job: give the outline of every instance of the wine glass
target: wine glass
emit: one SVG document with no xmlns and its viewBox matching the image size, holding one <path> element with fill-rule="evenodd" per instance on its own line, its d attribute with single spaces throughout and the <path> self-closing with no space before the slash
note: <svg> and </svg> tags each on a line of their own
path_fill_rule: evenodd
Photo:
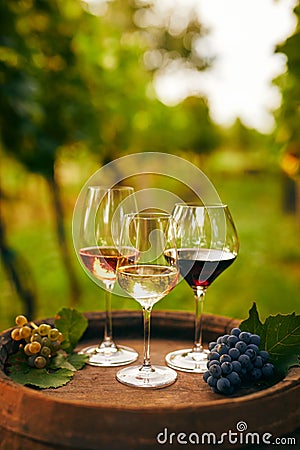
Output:
<svg viewBox="0 0 300 450">
<path fill-rule="evenodd" d="M 86 347 L 79 352 L 90 356 L 87 364 L 106 367 L 124 365 L 137 360 L 138 353 L 133 349 L 120 345 L 116 345 L 113 339 L 112 330 L 111 298 L 116 279 L 116 267 L 120 254 L 117 248 L 120 231 L 120 224 L 125 213 L 136 211 L 137 209 L 133 188 L 124 186 L 109 188 L 101 186 L 89 186 L 82 211 L 80 232 L 75 245 L 83 267 L 95 283 L 106 289 L 106 311 L 104 333 L 104 338 L 100 344 Z M 134 253 L 127 257 L 134 260 Z"/>
<path fill-rule="evenodd" d="M 202 343 L 202 325 L 204 300 L 207 289 L 218 276 L 233 263 L 237 256 L 239 247 L 238 237 L 233 220 L 227 205 L 220 204 L 203 206 L 203 204 L 189 203 L 185 204 L 176 204 L 173 212 L 173 216 L 176 223 L 176 231 L 178 254 L 178 261 L 181 274 L 193 291 L 195 299 L 195 340 L 192 348 L 174 351 L 166 355 L 167 365 L 181 371 L 197 373 L 204 373 L 207 369 L 207 358 L 208 350 L 204 349 Z"/>
<path fill-rule="evenodd" d="M 121 247 L 124 257 L 118 260 L 117 271 L 117 278 L 120 286 L 142 306 L 144 322 L 144 357 L 142 366 L 130 366 L 119 371 L 116 376 L 118 381 L 126 385 L 142 388 L 161 388 L 176 382 L 177 372 L 165 366 L 152 366 L 150 359 L 150 321 L 153 305 L 160 300 L 176 285 L 179 275 L 175 237 L 174 221 L 171 215 L 157 212 L 144 213 L 127 215 L 123 223 L 121 238 Z M 128 264 L 127 260 L 133 246 L 138 253 L 138 257 L 134 264 Z"/>
</svg>

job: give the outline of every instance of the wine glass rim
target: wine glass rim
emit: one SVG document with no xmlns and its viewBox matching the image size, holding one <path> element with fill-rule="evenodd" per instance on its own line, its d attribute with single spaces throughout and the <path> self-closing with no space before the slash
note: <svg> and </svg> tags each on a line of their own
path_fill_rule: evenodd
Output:
<svg viewBox="0 0 300 450">
<path fill-rule="evenodd" d="M 161 212 L 132 212 L 130 213 L 126 213 L 124 216 L 131 218 L 136 218 L 144 220 L 147 220 L 156 218 L 169 219 L 173 219 L 173 218 L 172 214 Z"/>
<path fill-rule="evenodd" d="M 131 186 L 115 186 L 111 187 L 102 185 L 92 185 L 87 188 L 89 189 L 102 190 L 108 192 L 114 190 L 132 190 L 134 193 L 134 188 Z"/>
<path fill-rule="evenodd" d="M 211 208 L 228 208 L 228 205 L 225 203 L 213 203 L 205 204 L 198 202 L 177 202 L 179 203 L 175 203 L 175 207 L 178 206 L 190 208 L 202 208 L 206 209 Z"/>
</svg>

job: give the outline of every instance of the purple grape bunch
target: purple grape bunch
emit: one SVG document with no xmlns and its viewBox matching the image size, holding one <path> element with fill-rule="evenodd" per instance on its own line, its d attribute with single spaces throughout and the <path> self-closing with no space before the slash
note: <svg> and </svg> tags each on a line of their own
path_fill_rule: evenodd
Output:
<svg viewBox="0 0 300 450">
<path fill-rule="evenodd" d="M 264 380 L 268 380 L 273 377 L 275 370 L 274 366 L 270 361 L 270 356 L 267 351 L 259 349 L 261 340 L 260 336 L 246 331 L 242 331 L 238 328 L 233 328 L 228 334 L 218 337 L 217 341 L 210 342 L 207 366 L 207 370 L 203 375 L 203 379 L 212 389 L 216 393 L 227 395 L 231 395 L 244 383 L 255 383 Z"/>
</svg>

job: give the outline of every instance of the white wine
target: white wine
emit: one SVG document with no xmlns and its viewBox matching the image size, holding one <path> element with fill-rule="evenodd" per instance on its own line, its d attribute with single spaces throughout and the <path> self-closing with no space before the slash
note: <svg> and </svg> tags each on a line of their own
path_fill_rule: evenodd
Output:
<svg viewBox="0 0 300 450">
<path fill-rule="evenodd" d="M 179 275 L 177 267 L 173 267 L 161 265 L 139 265 L 135 264 L 121 267 L 117 270 L 118 282 L 122 288 L 145 308 L 151 307 L 168 293 L 176 285 Z"/>
</svg>

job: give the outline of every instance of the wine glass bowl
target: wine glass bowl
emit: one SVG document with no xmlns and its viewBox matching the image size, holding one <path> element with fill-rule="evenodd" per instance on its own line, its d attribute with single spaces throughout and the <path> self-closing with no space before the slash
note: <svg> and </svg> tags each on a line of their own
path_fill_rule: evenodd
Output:
<svg viewBox="0 0 300 450">
<path fill-rule="evenodd" d="M 121 255 L 117 247 L 120 234 L 120 225 L 124 214 L 137 210 L 133 187 L 124 186 L 109 188 L 102 186 L 89 186 L 81 212 L 81 223 L 75 244 L 75 248 L 82 266 L 92 280 L 106 291 L 105 322 L 103 342 L 82 349 L 81 353 L 89 355 L 88 364 L 96 366 L 110 367 L 128 364 L 136 360 L 138 356 L 136 350 L 114 343 L 112 332 L 111 295 L 116 282 L 116 266 Z M 130 258 L 134 259 L 135 255 L 131 254 Z"/>
<path fill-rule="evenodd" d="M 154 304 L 163 298 L 176 285 L 179 275 L 173 218 L 169 214 L 155 213 L 143 213 L 139 214 L 130 214 L 125 217 L 122 230 L 120 251 L 125 257 L 118 260 L 117 277 L 120 287 L 143 307 L 144 327 L 144 358 L 142 366 L 131 366 L 121 370 L 117 374 L 117 380 L 126 385 L 143 388 L 160 388 L 173 384 L 177 377 L 176 371 L 164 366 L 152 366 L 150 359 L 150 322 L 151 312 Z M 129 265 L 127 259 L 131 248 L 136 248 L 137 259 Z M 165 252 L 169 252 L 167 258 Z"/>
<path fill-rule="evenodd" d="M 207 205 L 192 203 L 176 204 L 173 214 L 176 225 L 176 231 L 178 258 L 178 262 L 181 275 L 193 290 L 195 301 L 195 337 L 193 347 L 188 349 L 182 349 L 171 352 L 166 356 L 166 361 L 169 366 L 181 371 L 197 373 L 204 373 L 207 369 L 207 358 L 208 350 L 203 348 L 202 341 L 202 325 L 204 300 L 207 289 L 219 275 L 231 265 L 237 257 L 239 246 L 237 233 L 228 206 L 223 204 Z"/>
</svg>

